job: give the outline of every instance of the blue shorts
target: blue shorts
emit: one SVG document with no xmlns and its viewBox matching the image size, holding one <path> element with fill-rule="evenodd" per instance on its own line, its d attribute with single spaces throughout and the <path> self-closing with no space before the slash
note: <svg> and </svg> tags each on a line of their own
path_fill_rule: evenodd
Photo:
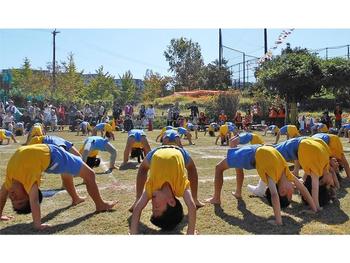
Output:
<svg viewBox="0 0 350 263">
<path fill-rule="evenodd" d="M 83 164 L 83 160 L 79 157 L 72 154 L 64 150 L 57 146 L 49 144 L 50 152 L 50 157 L 51 159 L 49 167 L 46 171 L 47 173 L 60 174 L 66 173 L 75 176 L 79 175 L 81 168 Z"/>
<path fill-rule="evenodd" d="M 6 137 L 11 137 L 12 136 L 12 132 L 11 131 L 5 130 L 5 133 Z"/>
<path fill-rule="evenodd" d="M 186 135 L 187 131 L 185 128 L 181 127 L 178 128 L 178 133 L 181 135 Z"/>
<path fill-rule="evenodd" d="M 100 131 L 104 129 L 105 125 L 105 123 L 100 123 L 96 125 L 95 128 L 96 130 Z"/>
<path fill-rule="evenodd" d="M 283 126 L 282 128 L 281 126 L 280 133 L 282 135 L 286 135 L 288 130 L 288 126 Z"/>
<path fill-rule="evenodd" d="M 48 144 L 57 145 L 55 146 L 63 147 L 66 151 L 70 151 L 70 150 L 73 146 L 74 145 L 70 142 L 59 137 L 55 136 L 45 136 L 44 140 L 43 141 L 44 144 Z"/>
</svg>

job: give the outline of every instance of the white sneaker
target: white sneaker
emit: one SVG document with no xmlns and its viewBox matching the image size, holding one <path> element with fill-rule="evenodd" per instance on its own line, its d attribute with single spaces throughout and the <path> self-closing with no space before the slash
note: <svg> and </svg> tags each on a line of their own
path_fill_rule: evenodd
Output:
<svg viewBox="0 0 350 263">
<path fill-rule="evenodd" d="M 261 190 L 263 189 L 258 189 L 258 187 L 253 185 L 248 184 L 247 187 L 248 191 L 254 195 L 260 197 L 264 197 L 265 191 Z"/>
</svg>

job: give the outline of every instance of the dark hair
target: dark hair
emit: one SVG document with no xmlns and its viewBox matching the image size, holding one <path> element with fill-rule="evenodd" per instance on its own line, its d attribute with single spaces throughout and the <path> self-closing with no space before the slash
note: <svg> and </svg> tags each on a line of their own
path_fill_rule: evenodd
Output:
<svg viewBox="0 0 350 263">
<path fill-rule="evenodd" d="M 329 202 L 331 199 L 331 194 L 330 190 L 327 189 L 326 185 L 319 185 L 319 204 L 320 206 L 324 206 L 329 203 Z M 310 193 L 311 195 L 312 191 L 312 180 L 311 176 L 307 176 L 306 181 L 305 179 L 304 185 Z M 302 197 L 303 202 L 306 204 L 307 204 L 306 200 Z M 322 178 L 321 176 L 320 179 Z"/>
<path fill-rule="evenodd" d="M 212 137 L 216 136 L 215 135 L 214 131 L 209 131 L 209 135 Z"/>
<path fill-rule="evenodd" d="M 285 194 L 285 196 L 281 196 L 278 191 L 278 186 L 276 183 L 277 192 L 279 196 L 280 206 L 282 208 L 288 207 L 290 203 L 290 202 L 287 197 Z M 270 206 L 272 206 L 271 193 L 269 188 L 267 188 L 265 194 L 266 197 Z"/>
<path fill-rule="evenodd" d="M 106 137 L 108 138 L 112 138 L 112 136 L 111 132 L 106 131 L 105 134 Z"/>
<path fill-rule="evenodd" d="M 228 144 L 228 140 L 226 136 L 223 138 L 221 138 L 221 145 Z"/>
<path fill-rule="evenodd" d="M 182 221 L 183 217 L 184 217 L 182 204 L 180 202 L 176 197 L 175 199 L 176 203 L 174 207 L 173 207 L 168 204 L 166 209 L 162 215 L 158 217 L 156 217 L 152 215 L 150 219 L 151 222 L 155 225 L 159 227 L 163 230 L 172 230 Z"/>
<path fill-rule="evenodd" d="M 20 208 L 13 208 L 14 211 L 18 214 L 27 214 L 31 213 L 31 208 L 29 198 L 28 201 Z M 43 199 L 43 197 L 42 193 L 39 188 L 38 191 L 39 199 L 39 203 L 41 203 Z"/>
<path fill-rule="evenodd" d="M 100 158 L 92 157 L 87 157 L 87 159 L 86 164 L 91 168 L 98 167 L 100 164 L 101 159 Z"/>
<path fill-rule="evenodd" d="M 130 156 L 132 157 L 130 158 L 136 158 L 137 156 L 138 160 L 138 163 L 141 163 L 141 158 L 143 161 L 144 157 L 143 150 L 142 148 L 132 148 Z"/>
</svg>

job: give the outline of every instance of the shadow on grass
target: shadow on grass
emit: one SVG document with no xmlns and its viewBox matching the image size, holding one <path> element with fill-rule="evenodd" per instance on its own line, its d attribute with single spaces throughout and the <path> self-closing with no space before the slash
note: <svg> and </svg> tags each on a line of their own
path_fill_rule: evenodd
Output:
<svg viewBox="0 0 350 263">
<path fill-rule="evenodd" d="M 160 230 L 153 229 L 144 224 L 140 221 L 139 224 L 138 233 L 142 235 L 183 235 L 182 231 L 184 227 L 186 227 L 188 223 L 188 219 L 187 214 L 176 228 L 170 231 L 167 231 L 159 229 Z M 131 217 L 133 216 L 129 216 L 128 220 L 129 228 L 130 228 L 131 221 Z"/>
<path fill-rule="evenodd" d="M 62 191 L 66 191 L 66 189 L 62 187 L 61 188 L 57 188 L 51 189 L 41 190 L 42 193 L 44 198 L 49 198 L 53 196 Z M 77 188 L 77 186 L 86 185 L 83 182 L 75 185 Z"/>
<path fill-rule="evenodd" d="M 346 196 L 348 192 L 347 190 L 350 186 L 350 180 L 346 178 L 341 177 L 343 178 L 340 180 L 339 181 L 340 185 L 340 189 L 337 192 L 337 198 L 342 198 Z"/>
<path fill-rule="evenodd" d="M 42 231 L 35 230 L 32 223 L 23 223 L 9 226 L 4 228 L 0 230 L 0 234 L 9 234 L 14 235 L 18 234 L 25 235 L 40 235 L 55 234 L 60 232 L 66 229 L 73 227 L 90 218 L 96 214 L 95 212 L 94 212 L 75 219 L 69 222 L 60 224 L 54 225 L 48 229 L 46 229 Z M 44 223 L 51 220 L 57 216 L 57 215 L 70 208 L 72 206 L 70 205 L 63 208 L 58 209 L 50 213 L 44 217 L 42 219 L 43 224 Z"/>
<path fill-rule="evenodd" d="M 258 216 L 250 212 L 246 207 L 246 203 L 242 199 L 238 199 L 237 209 L 243 214 L 243 219 L 238 218 L 234 216 L 228 214 L 224 211 L 220 205 L 214 205 L 214 211 L 217 216 L 221 218 L 226 222 L 234 226 L 238 226 L 240 228 L 245 230 L 250 233 L 255 234 L 299 234 L 303 225 L 300 223 L 289 217 L 282 216 L 284 225 L 282 226 L 276 226 L 272 225 L 267 222 L 268 219 L 274 220 L 274 216 L 267 219 L 264 217 Z M 273 215 L 273 211 L 271 207 L 271 213 Z"/>
<path fill-rule="evenodd" d="M 138 169 L 139 163 L 137 162 L 128 162 L 128 163 L 120 167 L 119 166 L 119 170 L 121 170 L 121 171 L 130 169 L 134 170 Z"/>
</svg>

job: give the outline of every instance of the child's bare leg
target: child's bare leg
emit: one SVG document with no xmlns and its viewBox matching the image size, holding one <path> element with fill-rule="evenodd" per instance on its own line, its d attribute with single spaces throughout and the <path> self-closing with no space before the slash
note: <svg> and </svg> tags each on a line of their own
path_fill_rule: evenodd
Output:
<svg viewBox="0 0 350 263">
<path fill-rule="evenodd" d="M 79 176 L 84 179 L 88 193 L 93 200 L 95 204 L 96 208 L 96 212 L 99 212 L 111 210 L 117 203 L 119 201 L 104 201 L 101 196 L 97 185 L 94 171 L 91 169 L 84 163 L 81 168 Z"/>
<path fill-rule="evenodd" d="M 192 196 L 194 201 L 197 208 L 204 206 L 204 204 L 198 200 L 197 192 L 198 190 L 198 175 L 196 167 L 192 159 L 186 167 L 188 174 L 188 178 L 190 182 Z"/>
<path fill-rule="evenodd" d="M 70 147 L 72 148 L 68 151 L 71 153 L 76 156 L 82 157 L 81 156 L 81 155 L 79 151 L 73 146 L 74 147 Z"/>
<path fill-rule="evenodd" d="M 135 141 L 135 139 L 130 137 L 129 137 L 127 141 L 127 143 L 125 147 L 123 159 L 123 164 L 122 162 L 121 166 L 127 164 L 132 147 L 132 145 Z"/>
<path fill-rule="evenodd" d="M 85 197 L 81 197 L 77 192 L 73 181 L 73 176 L 68 174 L 62 174 L 61 177 L 63 186 L 71 197 L 72 199 L 72 205 L 74 206 L 85 201 Z"/>
<path fill-rule="evenodd" d="M 214 196 L 206 200 L 206 202 L 209 202 L 213 204 L 220 204 L 221 202 L 221 191 L 223 183 L 223 172 L 229 168 L 227 161 L 226 157 L 224 160 L 217 164 L 215 170 L 214 189 Z"/>
<path fill-rule="evenodd" d="M 130 212 L 132 212 L 134 207 L 141 196 L 147 179 L 147 175 L 148 169 L 145 165 L 143 161 L 139 167 L 136 180 L 136 199 L 134 203 L 129 209 Z"/>
<path fill-rule="evenodd" d="M 242 187 L 244 179 L 244 174 L 243 169 L 236 169 L 236 191 L 231 193 L 237 198 L 242 198 Z"/>
<path fill-rule="evenodd" d="M 117 168 L 115 167 L 115 163 L 117 156 L 117 151 L 111 143 L 107 143 L 105 147 L 106 151 L 110 153 L 111 154 L 110 159 L 110 165 L 109 169 L 111 170 Z"/>
</svg>

